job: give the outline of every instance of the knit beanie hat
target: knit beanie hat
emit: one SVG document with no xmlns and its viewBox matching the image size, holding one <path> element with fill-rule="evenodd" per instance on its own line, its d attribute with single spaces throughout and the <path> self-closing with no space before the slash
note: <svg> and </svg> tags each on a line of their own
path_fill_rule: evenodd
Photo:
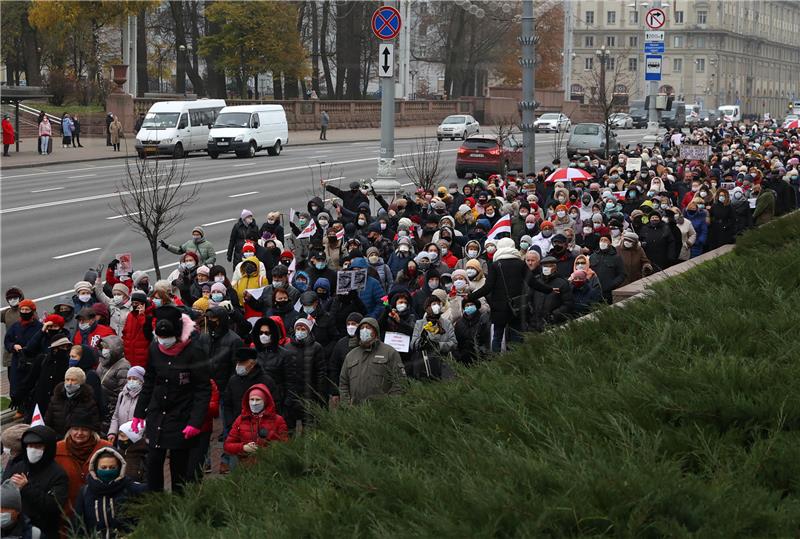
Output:
<svg viewBox="0 0 800 539">
<path fill-rule="evenodd" d="M 196 274 L 199 275 L 204 275 L 208 277 L 210 272 L 210 268 L 207 267 L 209 266 L 201 265 L 197 270 Z"/>
<path fill-rule="evenodd" d="M 86 290 L 90 292 L 94 289 L 93 288 L 92 284 L 87 281 L 78 281 L 74 286 L 74 291 L 77 295 L 81 290 Z"/>
<path fill-rule="evenodd" d="M 240 216 L 242 220 L 246 219 L 247 217 L 251 217 L 254 215 L 253 214 L 250 210 L 246 209 L 243 209 Z"/>
<path fill-rule="evenodd" d="M 21 440 L 23 433 L 31 426 L 23 423 L 5 426 L 0 434 L 0 439 L 4 448 L 9 448 L 12 453 L 18 453 L 22 450 Z M 6 507 L 5 491 L 3 491 L 2 499 L 3 503 L 3 507 Z"/>
<path fill-rule="evenodd" d="M 227 289 L 224 283 L 219 282 L 215 282 L 211 287 L 211 292 L 213 293 L 217 292 L 225 294 L 227 291 Z"/>
<path fill-rule="evenodd" d="M 130 291 L 129 289 L 125 284 L 121 283 L 116 283 L 112 288 L 112 294 L 115 293 L 123 294 L 126 298 L 130 295 Z"/>
<path fill-rule="evenodd" d="M 43 323 L 47 323 L 49 322 L 58 327 L 63 327 L 65 322 L 64 318 L 62 316 L 55 314 L 50 314 L 44 318 Z"/>
<path fill-rule="evenodd" d="M 127 378 L 134 377 L 142 381 L 143 381 L 145 373 L 146 372 L 144 368 L 140 366 L 134 366 L 129 368 L 127 372 Z"/>
<path fill-rule="evenodd" d="M 204 229 L 200 226 L 196 226 L 192 229 L 192 233 L 196 232 L 200 234 L 201 237 L 204 237 Z"/>
<path fill-rule="evenodd" d="M 18 306 L 19 308 L 26 307 L 30 308 L 31 310 L 36 311 L 36 305 L 34 301 L 29 299 L 25 299 L 20 302 Z"/>
</svg>

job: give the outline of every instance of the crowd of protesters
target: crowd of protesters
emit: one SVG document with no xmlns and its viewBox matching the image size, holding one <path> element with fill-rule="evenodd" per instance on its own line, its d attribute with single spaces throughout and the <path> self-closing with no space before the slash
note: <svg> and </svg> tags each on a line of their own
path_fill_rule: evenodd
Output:
<svg viewBox="0 0 800 539">
<path fill-rule="evenodd" d="M 3 536 L 37 528 L 44 537 L 55 537 L 72 527 L 90 533 L 124 533 L 132 523 L 122 510 L 127 499 L 143 491 L 164 491 L 166 461 L 173 492 L 218 466 L 220 473 L 245 465 L 263 448 L 313 427 L 316 409 L 351 405 L 402 392 L 407 378 L 429 381 L 453 377 L 452 361 L 468 365 L 521 340 L 524 331 L 542 332 L 612 301 L 614 289 L 734 241 L 744 231 L 798 207 L 799 134 L 766 123 L 697 129 L 679 139 L 670 133 L 655 147 L 636 146 L 606 160 L 594 154 L 542 169 L 537 174 L 477 177 L 386 201 L 365 183 L 353 181 L 345 191 L 322 181 L 323 196 L 310 199 L 305 210 L 287 217 L 266 207 L 262 224 L 245 208 L 232 228 L 224 265 L 198 225 L 184 243 L 160 245 L 178 257 L 179 267 L 163 281 L 142 271 L 121 271 L 118 259 L 109 263 L 104 275 L 91 270 L 41 320 L 35 303 L 14 287 L 6 292 L 4 363 L 8 366 L 12 403 L 23 423 L 3 430 L 2 443 L 12 455 L 3 472 Z M 681 144 L 707 147 L 706 159 L 681 159 Z M 211 462 L 209 446 L 222 443 L 221 461 Z"/>
</svg>

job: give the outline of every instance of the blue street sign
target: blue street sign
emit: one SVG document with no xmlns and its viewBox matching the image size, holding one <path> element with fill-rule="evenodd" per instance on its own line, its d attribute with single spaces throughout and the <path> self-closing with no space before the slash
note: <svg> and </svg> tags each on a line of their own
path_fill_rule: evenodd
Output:
<svg viewBox="0 0 800 539">
<path fill-rule="evenodd" d="M 373 33 L 380 39 L 387 40 L 393 39 L 399 34 L 402 23 L 400 14 L 397 9 L 389 6 L 384 6 L 377 9 L 373 14 L 371 24 Z"/>
<path fill-rule="evenodd" d="M 645 81 L 661 81 L 662 65 L 662 56 L 658 55 L 646 55 L 645 70 Z"/>
<path fill-rule="evenodd" d="M 647 54 L 665 54 L 665 45 L 663 41 L 659 42 L 645 42 L 644 52 Z"/>
</svg>

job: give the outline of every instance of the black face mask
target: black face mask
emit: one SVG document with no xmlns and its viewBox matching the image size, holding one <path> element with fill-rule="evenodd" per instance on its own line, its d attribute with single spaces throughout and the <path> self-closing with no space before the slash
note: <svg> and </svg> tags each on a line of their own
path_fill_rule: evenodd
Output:
<svg viewBox="0 0 800 539">
<path fill-rule="evenodd" d="M 33 312 L 20 312 L 19 314 L 21 319 L 27 321 L 32 319 L 34 314 Z"/>
<path fill-rule="evenodd" d="M 286 307 L 289 303 L 288 301 L 284 300 L 280 301 L 276 301 L 274 302 L 277 309 L 282 309 Z"/>
<path fill-rule="evenodd" d="M 127 440 L 123 441 L 118 439 L 117 442 L 117 448 L 121 451 L 125 451 L 132 445 L 130 440 Z"/>
</svg>

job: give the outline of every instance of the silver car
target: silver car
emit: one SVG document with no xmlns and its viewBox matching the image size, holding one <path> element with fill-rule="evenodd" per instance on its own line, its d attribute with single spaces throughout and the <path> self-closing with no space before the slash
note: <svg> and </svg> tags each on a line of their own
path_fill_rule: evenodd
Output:
<svg viewBox="0 0 800 539">
<path fill-rule="evenodd" d="M 447 137 L 454 141 L 457 138 L 464 140 L 472 135 L 480 132 L 480 125 L 471 115 L 450 115 L 444 119 L 437 129 L 437 139 L 440 141 Z"/>
<path fill-rule="evenodd" d="M 614 128 L 629 129 L 633 129 L 633 120 L 632 116 L 626 113 L 613 113 L 609 118 L 609 125 Z"/>
<path fill-rule="evenodd" d="M 567 144 L 567 155 L 571 158 L 576 155 L 586 155 L 592 153 L 599 155 L 605 154 L 606 146 L 605 125 L 597 123 L 582 123 L 573 125 Z M 609 130 L 608 151 L 609 155 L 620 153 L 619 144 L 616 133 L 612 130 Z"/>
</svg>

